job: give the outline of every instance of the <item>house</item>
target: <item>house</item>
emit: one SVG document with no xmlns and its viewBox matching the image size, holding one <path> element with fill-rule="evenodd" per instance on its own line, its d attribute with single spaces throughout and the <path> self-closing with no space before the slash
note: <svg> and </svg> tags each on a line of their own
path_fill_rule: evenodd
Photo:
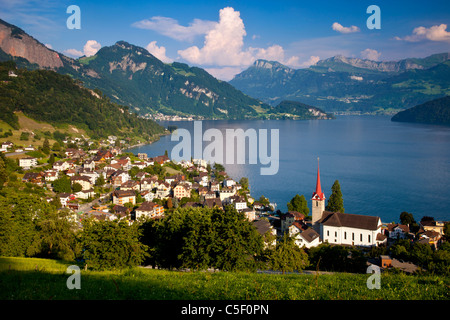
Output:
<svg viewBox="0 0 450 320">
<path fill-rule="evenodd" d="M 151 190 L 157 186 L 156 182 L 158 181 L 157 178 L 158 177 L 152 177 L 148 178 L 143 178 L 140 183 L 140 190 Z"/>
<path fill-rule="evenodd" d="M 434 231 L 440 233 L 438 234 L 444 235 L 444 222 L 438 221 L 434 221 L 434 219 L 430 218 L 432 219 L 422 219 L 419 224 L 420 228 L 424 230 L 425 231 Z"/>
<path fill-rule="evenodd" d="M 135 211 L 135 219 L 137 220 L 143 217 L 153 218 L 162 217 L 164 213 L 164 207 L 160 205 L 153 202 L 143 202 Z"/>
<path fill-rule="evenodd" d="M 7 151 L 9 149 L 13 148 L 14 144 L 12 142 L 8 141 L 4 142 L 1 145 L 1 149 Z"/>
<path fill-rule="evenodd" d="M 419 242 L 423 240 L 425 240 L 424 242 L 428 243 L 429 245 L 434 246 L 435 249 L 437 249 L 440 244 L 440 239 L 441 241 L 442 236 L 439 232 L 432 230 L 426 230 L 428 231 L 419 232 L 418 234 L 419 238 Z"/>
<path fill-rule="evenodd" d="M 156 196 L 156 194 L 148 190 L 145 190 L 140 193 L 142 198 L 145 200 L 143 201 L 153 201 L 153 200 Z"/>
<path fill-rule="evenodd" d="M 76 183 L 80 184 L 82 188 L 82 190 L 88 190 L 92 188 L 93 186 L 89 177 L 77 175 L 70 178 L 71 179 L 71 183 L 72 185 Z"/>
<path fill-rule="evenodd" d="M 274 248 L 276 245 L 276 237 L 277 233 L 276 230 L 271 224 L 268 220 L 262 219 L 260 220 L 254 220 L 252 223 L 253 225 L 261 236 L 263 236 L 264 242 L 264 248 L 270 247 L 269 246 Z"/>
<path fill-rule="evenodd" d="M 123 183 L 127 182 L 130 178 L 128 172 L 120 170 L 116 170 L 111 176 L 111 181 L 114 187 L 120 187 Z"/>
<path fill-rule="evenodd" d="M 280 219 L 281 223 L 281 231 L 283 234 L 288 231 L 289 227 L 295 222 L 297 222 L 302 223 L 305 217 L 303 214 L 295 211 L 290 211 L 285 214 L 281 215 Z"/>
<path fill-rule="evenodd" d="M 220 184 L 219 182 L 214 180 L 215 181 L 210 181 L 209 186 L 210 191 L 220 191 Z"/>
<path fill-rule="evenodd" d="M 389 223 L 387 226 L 386 234 L 389 238 L 394 239 L 404 239 L 408 238 L 408 237 L 410 230 L 408 226 L 394 223 L 395 224 Z"/>
<path fill-rule="evenodd" d="M 236 185 L 236 182 L 232 179 L 224 179 L 223 182 L 223 186 L 226 187 L 232 187 Z"/>
<path fill-rule="evenodd" d="M 58 179 L 59 174 L 57 170 L 47 170 L 46 172 L 45 170 L 44 177 L 45 181 L 50 182 L 52 182 Z"/>
<path fill-rule="evenodd" d="M 140 191 L 140 186 L 139 182 L 132 180 L 128 180 L 120 186 L 120 190 L 131 190 Z"/>
<path fill-rule="evenodd" d="M 57 170 L 58 171 L 65 171 L 69 169 L 70 167 L 69 163 L 62 161 L 56 161 L 53 165 L 53 169 Z"/>
<path fill-rule="evenodd" d="M 254 210 L 250 208 L 246 208 L 244 209 L 238 210 L 244 214 L 247 220 L 252 221 L 254 221 L 256 218 L 256 214 Z"/>
<path fill-rule="evenodd" d="M 213 199 L 205 199 L 203 203 L 203 207 L 213 208 L 215 207 L 219 207 L 217 208 L 223 209 L 222 203 L 219 198 L 215 198 Z"/>
<path fill-rule="evenodd" d="M 181 184 L 177 184 L 173 189 L 173 196 L 178 199 L 181 199 L 185 197 L 190 198 L 191 196 L 191 191 L 189 187 L 187 185 L 180 183 Z"/>
<path fill-rule="evenodd" d="M 20 158 L 19 161 L 19 166 L 25 169 L 30 169 L 31 167 L 35 167 L 37 164 L 37 159 L 33 157 L 27 157 L 25 158 Z"/>
<path fill-rule="evenodd" d="M 83 168 L 93 171 L 94 171 L 96 166 L 95 161 L 90 159 L 91 160 L 86 160 L 83 164 Z"/>
<path fill-rule="evenodd" d="M 159 163 L 161 165 L 167 162 L 170 162 L 170 160 L 168 156 L 164 155 L 160 156 L 158 156 L 151 159 L 151 161 L 156 162 L 154 163 Z"/>
<path fill-rule="evenodd" d="M 364 246 L 374 246 L 386 242 L 386 236 L 381 231 L 381 221 L 379 217 L 335 212 L 324 211 L 321 220 L 319 220 L 320 228 L 320 234 L 323 242 L 328 242 L 332 244 Z"/>
<path fill-rule="evenodd" d="M 36 184 L 42 184 L 42 179 L 44 174 L 41 172 L 29 172 L 25 173 L 22 179 L 23 182 L 28 182 Z"/>
<path fill-rule="evenodd" d="M 76 193 L 75 192 L 75 196 L 79 199 L 88 200 L 86 199 L 93 198 L 95 195 L 94 189 L 90 189 L 88 190 L 82 190 Z"/>
<path fill-rule="evenodd" d="M 69 201 L 77 199 L 76 198 L 73 194 L 67 193 L 61 193 L 57 195 L 59 196 L 58 197 L 62 206 L 65 207 L 66 207 Z"/>
<path fill-rule="evenodd" d="M 215 191 L 207 191 L 204 195 L 204 199 L 213 199 L 217 197 L 217 195 Z"/>
<path fill-rule="evenodd" d="M 115 205 L 112 210 L 113 212 L 119 220 L 122 219 L 126 219 L 130 214 L 130 209 L 121 205 Z"/>
<path fill-rule="evenodd" d="M 308 228 L 305 224 L 296 221 L 288 228 L 289 232 L 289 235 L 294 238 L 295 243 L 300 247 L 304 246 L 307 248 L 318 246 L 321 243 L 319 234 L 312 228 Z"/>
<path fill-rule="evenodd" d="M 230 187 L 226 187 L 228 188 L 222 188 L 219 193 L 220 200 L 223 201 L 226 199 L 235 195 L 235 189 Z"/>
<path fill-rule="evenodd" d="M 113 204 L 120 205 L 122 205 L 126 203 L 130 203 L 134 205 L 136 204 L 136 195 L 135 191 L 127 190 L 129 191 L 119 190 L 115 190 L 112 195 L 113 199 Z"/>
<path fill-rule="evenodd" d="M 208 163 L 207 162 L 206 160 L 202 159 L 193 159 L 192 161 L 194 165 L 199 166 L 197 167 L 202 167 L 206 168 Z"/>
</svg>

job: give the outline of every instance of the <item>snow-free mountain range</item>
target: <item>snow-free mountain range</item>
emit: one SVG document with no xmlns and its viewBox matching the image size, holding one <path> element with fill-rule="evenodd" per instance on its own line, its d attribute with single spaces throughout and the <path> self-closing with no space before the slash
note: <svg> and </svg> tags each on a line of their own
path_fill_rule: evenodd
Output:
<svg viewBox="0 0 450 320">
<path fill-rule="evenodd" d="M 156 58 L 145 49 L 122 41 L 103 47 L 93 56 L 74 59 L 48 48 L 21 29 L 0 19 L 0 61 L 13 60 L 19 68 L 36 69 L 49 69 L 81 81 L 88 89 L 99 89 L 114 102 L 128 107 L 142 116 L 157 113 L 186 116 L 192 115 L 206 119 L 244 119 L 288 117 L 329 119 L 327 112 L 343 111 L 382 112 L 394 109 L 405 109 L 450 94 L 450 53 L 442 53 L 423 58 L 413 58 L 390 62 L 379 62 L 338 56 L 320 61 L 316 65 L 303 69 L 293 69 L 274 61 L 257 60 L 253 65 L 227 82 L 216 79 L 203 69 L 176 62 L 166 64 Z"/>
</svg>

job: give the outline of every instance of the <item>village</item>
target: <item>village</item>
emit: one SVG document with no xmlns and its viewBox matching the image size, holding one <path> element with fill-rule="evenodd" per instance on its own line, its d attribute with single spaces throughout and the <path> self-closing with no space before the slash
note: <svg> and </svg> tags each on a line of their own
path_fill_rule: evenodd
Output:
<svg viewBox="0 0 450 320">
<path fill-rule="evenodd" d="M 444 239 L 444 222 L 425 219 L 419 223 L 420 229 L 413 234 L 408 225 L 395 223 L 383 223 L 379 217 L 337 212 L 329 212 L 325 210 L 325 196 L 321 189 L 319 169 L 317 173 L 317 182 L 311 198 L 312 218 L 296 211 L 281 212 L 277 207 L 262 195 L 258 200 L 251 196 L 247 177 L 237 181 L 228 176 L 221 164 L 210 164 L 202 159 L 183 160 L 178 162 L 170 159 L 167 154 L 150 157 L 144 153 L 133 154 L 124 152 L 116 146 L 114 136 L 109 139 L 101 142 L 102 148 L 85 150 L 81 148 L 64 148 L 64 157 L 40 170 L 37 159 L 29 156 L 17 159 L 24 173 L 22 178 L 23 182 L 39 186 L 47 190 L 49 195 L 45 200 L 49 202 L 56 201 L 60 210 L 70 210 L 72 218 L 81 226 L 81 221 L 87 217 L 99 220 L 109 220 L 122 219 L 131 224 L 140 219 L 161 219 L 170 210 L 189 207 L 222 209 L 228 205 L 240 212 L 253 224 L 261 235 L 269 233 L 273 235 L 273 244 L 285 234 L 294 237 L 296 244 L 302 248 L 316 247 L 322 243 L 366 248 L 389 245 L 399 239 L 405 239 L 428 244 L 437 249 Z M 413 264 L 382 255 L 376 263 L 382 268 L 394 267 L 412 274 L 418 268 Z M 58 192 L 57 184 L 63 179 L 70 182 L 70 190 Z M 2 152 L 17 151 L 11 143 L 2 143 Z M 65 142 L 73 146 L 81 143 L 79 139 Z"/>
</svg>

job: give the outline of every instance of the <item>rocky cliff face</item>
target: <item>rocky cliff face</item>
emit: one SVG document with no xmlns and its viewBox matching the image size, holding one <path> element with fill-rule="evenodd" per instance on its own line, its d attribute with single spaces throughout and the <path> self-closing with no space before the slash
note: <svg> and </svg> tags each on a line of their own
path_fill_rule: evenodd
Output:
<svg viewBox="0 0 450 320">
<path fill-rule="evenodd" d="M 55 69 L 63 66 L 63 63 L 58 53 L 47 48 L 47 47 L 28 35 L 20 29 L 5 22 L 0 19 L 0 48 L 9 55 L 16 57 L 21 57 L 27 59 L 29 62 L 38 64 L 41 67 Z"/>
</svg>

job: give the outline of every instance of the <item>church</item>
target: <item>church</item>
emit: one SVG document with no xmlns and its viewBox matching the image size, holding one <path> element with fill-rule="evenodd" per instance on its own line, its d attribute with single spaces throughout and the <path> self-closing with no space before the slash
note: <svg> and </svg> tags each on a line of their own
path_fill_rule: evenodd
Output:
<svg viewBox="0 0 450 320">
<path fill-rule="evenodd" d="M 331 244 L 363 246 L 376 246 L 386 242 L 386 237 L 382 232 L 382 226 L 381 219 L 377 216 L 372 216 L 335 212 L 330 212 L 325 210 L 325 194 L 322 192 L 320 178 L 320 169 L 318 164 L 316 188 L 312 195 L 312 226 L 317 233 L 319 233 L 322 242 L 327 242 Z"/>
</svg>

